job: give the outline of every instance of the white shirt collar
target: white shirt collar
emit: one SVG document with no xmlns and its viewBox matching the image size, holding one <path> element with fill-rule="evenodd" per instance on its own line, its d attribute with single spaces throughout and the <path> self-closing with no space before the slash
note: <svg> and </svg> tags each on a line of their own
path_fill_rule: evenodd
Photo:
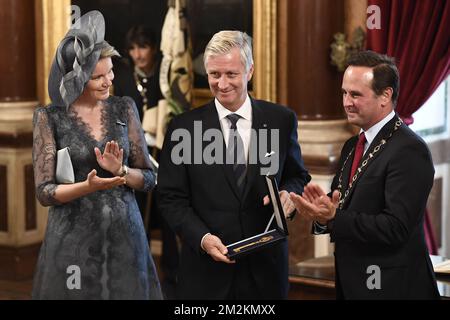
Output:
<svg viewBox="0 0 450 320">
<path fill-rule="evenodd" d="M 368 130 L 364 131 L 365 135 L 367 141 L 365 147 L 366 145 L 365 152 L 372 142 L 381 129 L 392 119 L 393 119 L 395 115 L 395 111 L 393 109 L 387 116 L 377 123 L 370 128 Z M 363 132 L 362 128 L 359 133 Z"/>
<path fill-rule="evenodd" d="M 231 113 L 234 113 L 249 121 L 251 121 L 252 117 L 252 112 L 251 101 L 248 95 L 247 95 L 246 99 L 243 104 L 236 112 L 232 112 L 224 107 L 217 99 L 214 100 L 217 111 L 218 112 L 219 120 L 221 120 Z"/>
</svg>

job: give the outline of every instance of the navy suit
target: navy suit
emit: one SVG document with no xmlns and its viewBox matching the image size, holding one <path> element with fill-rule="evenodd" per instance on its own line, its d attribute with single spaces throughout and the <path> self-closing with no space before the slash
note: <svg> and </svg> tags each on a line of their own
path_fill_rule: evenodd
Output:
<svg viewBox="0 0 450 320">
<path fill-rule="evenodd" d="M 263 197 L 268 194 L 265 178 L 260 174 L 261 162 L 248 165 L 246 186 L 242 196 L 238 194 L 231 164 L 174 164 L 171 159 L 171 152 L 177 143 L 170 139 L 174 130 L 182 128 L 193 134 L 194 130 L 194 121 L 202 121 L 202 133 L 209 129 L 221 129 L 217 111 L 213 101 L 206 105 L 175 117 L 170 123 L 162 151 L 158 180 L 158 185 L 161 213 L 182 240 L 182 245 L 177 294 L 180 299 L 226 299 L 235 296 L 229 293 L 237 289 L 232 286 L 244 285 L 247 280 L 254 286 L 248 298 L 282 299 L 287 297 L 288 285 L 288 248 L 286 240 L 238 260 L 236 264 L 227 264 L 215 261 L 201 249 L 200 244 L 202 238 L 207 232 L 217 236 L 226 245 L 263 232 L 273 212 L 271 206 L 263 207 Z M 252 129 L 279 129 L 279 169 L 276 176 L 280 189 L 300 193 L 310 177 L 304 167 L 300 149 L 297 140 L 297 123 L 296 114 L 287 108 L 264 101 L 252 100 Z M 221 143 L 225 153 L 225 144 L 222 137 Z M 211 142 L 203 142 L 203 149 Z M 194 148 L 191 156 L 194 158 Z M 272 150 L 263 150 L 264 153 Z"/>
<path fill-rule="evenodd" d="M 434 169 L 430 153 L 425 142 L 412 131 L 395 116 L 379 132 L 364 155 L 362 161 L 373 155 L 372 159 L 363 168 L 359 178 L 351 189 L 341 209 L 337 210 L 335 218 L 328 226 L 331 238 L 335 245 L 336 286 L 338 298 L 353 299 L 433 299 L 439 297 L 433 270 L 424 238 L 423 220 L 427 199 L 433 184 Z M 347 188 L 352 160 L 352 156 L 344 163 L 352 148 L 356 145 L 357 137 L 353 137 L 345 143 L 341 153 L 340 166 L 342 173 L 343 195 Z M 381 289 L 368 289 L 367 280 L 373 273 L 369 266 L 376 266 L 380 268 L 381 282 Z M 339 170 L 333 181 L 331 191 L 338 188 L 341 171 Z M 374 150 L 383 138 L 387 141 L 377 152 Z M 401 125 L 393 132 L 396 123 Z"/>
</svg>

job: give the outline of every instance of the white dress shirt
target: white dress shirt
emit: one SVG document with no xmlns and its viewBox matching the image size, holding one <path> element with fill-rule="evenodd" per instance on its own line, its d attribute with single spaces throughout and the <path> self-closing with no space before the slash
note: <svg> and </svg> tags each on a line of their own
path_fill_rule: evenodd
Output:
<svg viewBox="0 0 450 320">
<path fill-rule="evenodd" d="M 217 99 L 214 100 L 215 104 L 218 114 L 221 127 L 224 137 L 226 147 L 228 147 L 229 138 L 230 132 L 231 121 L 226 117 L 230 114 L 234 113 L 242 117 L 237 121 L 237 130 L 242 139 L 244 147 L 244 151 L 246 160 L 248 161 L 248 154 L 250 142 L 251 135 L 252 121 L 252 110 L 251 101 L 248 94 L 243 104 L 236 112 L 232 112 L 224 107 L 220 103 Z"/>
</svg>

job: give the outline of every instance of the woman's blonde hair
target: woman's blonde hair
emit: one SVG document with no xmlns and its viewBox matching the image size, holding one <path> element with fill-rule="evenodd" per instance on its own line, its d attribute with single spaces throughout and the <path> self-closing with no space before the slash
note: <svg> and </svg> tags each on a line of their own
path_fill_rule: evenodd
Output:
<svg viewBox="0 0 450 320">
<path fill-rule="evenodd" d="M 117 56 L 117 57 L 121 57 L 117 50 L 106 41 L 104 41 L 102 45 L 102 47 L 99 59 L 107 58 Z"/>
</svg>

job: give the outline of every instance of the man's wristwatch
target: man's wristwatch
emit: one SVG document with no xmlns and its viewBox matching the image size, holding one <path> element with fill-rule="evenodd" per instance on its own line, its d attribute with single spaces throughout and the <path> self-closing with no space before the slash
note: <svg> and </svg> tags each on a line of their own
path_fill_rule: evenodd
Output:
<svg viewBox="0 0 450 320">
<path fill-rule="evenodd" d="M 129 169 L 126 165 L 122 165 L 121 167 L 121 171 L 119 175 L 117 176 L 122 177 L 126 177 L 124 176 L 128 175 L 129 171 Z"/>
</svg>

